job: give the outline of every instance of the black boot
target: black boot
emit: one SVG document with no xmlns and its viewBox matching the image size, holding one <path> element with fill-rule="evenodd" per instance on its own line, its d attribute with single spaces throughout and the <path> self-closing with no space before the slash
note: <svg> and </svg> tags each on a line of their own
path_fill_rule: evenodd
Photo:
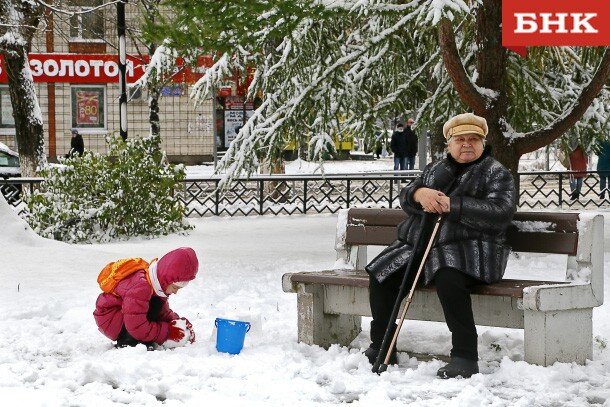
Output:
<svg viewBox="0 0 610 407">
<path fill-rule="evenodd" d="M 580 193 L 575 191 L 571 195 L 571 199 L 574 200 L 578 200 L 580 195 Z"/>
<path fill-rule="evenodd" d="M 378 349 L 371 346 L 363 352 L 364 354 L 368 359 L 370 364 L 373 365 L 375 362 L 379 353 L 379 349 Z M 397 352 L 395 348 L 391 353 L 389 361 L 389 365 L 398 365 L 398 361 Z M 383 364 L 383 359 L 382 362 Z"/>
<path fill-rule="evenodd" d="M 479 373 L 478 365 L 477 361 L 475 361 L 459 357 L 452 357 L 451 362 L 437 371 L 437 376 L 444 379 L 453 378 L 460 376 L 464 378 L 468 378 L 475 374 Z"/>
</svg>

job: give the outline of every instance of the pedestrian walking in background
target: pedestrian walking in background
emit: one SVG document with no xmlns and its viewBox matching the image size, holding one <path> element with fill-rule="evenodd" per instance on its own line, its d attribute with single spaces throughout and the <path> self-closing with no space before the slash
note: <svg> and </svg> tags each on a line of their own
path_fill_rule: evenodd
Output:
<svg viewBox="0 0 610 407">
<path fill-rule="evenodd" d="M 598 154 L 598 158 L 597 169 L 599 175 L 600 181 L 600 193 L 599 195 L 601 199 L 605 199 L 606 194 L 610 175 L 610 141 L 606 140 L 602 140 L 597 143 L 596 148 Z"/>
<path fill-rule="evenodd" d="M 588 158 L 582 146 L 579 144 L 574 148 L 573 148 L 569 155 L 570 167 L 570 171 L 587 171 Z M 583 180 L 587 174 L 584 172 L 576 172 L 570 174 L 571 199 L 574 200 L 579 199 L 581 192 Z"/>
<path fill-rule="evenodd" d="M 407 167 L 407 155 L 408 151 L 407 140 L 405 132 L 403 123 L 398 123 L 395 131 L 393 132 L 390 145 L 393 153 L 394 153 L 394 170 L 405 170 Z"/>
<path fill-rule="evenodd" d="M 379 131 L 375 133 L 375 146 L 374 144 L 375 150 L 375 155 L 378 160 L 381 156 L 382 152 L 382 132 Z"/>
<path fill-rule="evenodd" d="M 65 156 L 65 158 L 69 158 L 73 157 L 77 154 L 82 156 L 84 152 L 84 142 L 82 137 L 79 133 L 78 129 L 72 127 L 71 132 L 71 147 L 69 151 Z"/>
<path fill-rule="evenodd" d="M 405 134 L 407 142 L 406 157 L 406 170 L 413 170 L 415 163 L 415 158 L 418 151 L 418 140 L 417 136 L 413 130 L 412 131 L 412 126 L 414 122 L 413 118 L 409 118 L 405 130 Z"/>
</svg>

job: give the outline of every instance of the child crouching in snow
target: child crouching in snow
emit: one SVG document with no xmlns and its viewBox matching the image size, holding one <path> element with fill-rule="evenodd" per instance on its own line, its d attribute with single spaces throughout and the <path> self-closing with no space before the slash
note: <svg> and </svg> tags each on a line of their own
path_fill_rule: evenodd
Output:
<svg viewBox="0 0 610 407">
<path fill-rule="evenodd" d="M 168 296 L 176 293 L 197 275 L 198 267 L 198 260 L 193 249 L 184 247 L 169 252 L 158 261 L 153 260 L 150 265 L 139 258 L 119 260 L 106 266 L 98 278 L 100 285 L 104 292 L 98 296 L 94 316 L 99 329 L 106 337 L 117 341 L 116 347 L 135 346 L 141 342 L 151 349 L 155 343 L 168 348 L 187 345 L 194 342 L 195 336 L 192 326 L 186 318 L 181 318 L 169 308 Z"/>
</svg>

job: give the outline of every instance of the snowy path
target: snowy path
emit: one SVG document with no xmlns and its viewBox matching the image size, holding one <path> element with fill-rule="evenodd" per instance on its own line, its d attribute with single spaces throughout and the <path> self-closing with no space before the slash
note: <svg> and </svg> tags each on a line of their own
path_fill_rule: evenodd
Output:
<svg viewBox="0 0 610 407">
<path fill-rule="evenodd" d="M 197 228 L 187 236 L 174 235 L 154 240 L 140 240 L 104 245 L 68 245 L 35 237 L 0 205 L 0 220 L 4 230 L 0 238 L 1 258 L 0 283 L 5 291 L 0 299 L 0 392 L 4 405 L 49 406 L 79 405 L 188 405 L 303 406 L 348 403 L 364 406 L 410 405 L 415 406 L 560 406 L 610 405 L 610 352 L 607 346 L 610 335 L 610 276 L 606 273 L 606 305 L 595 310 L 594 360 L 586 366 L 559 364 L 545 368 L 522 363 L 522 332 L 518 330 L 479 328 L 482 373 L 467 380 L 440 380 L 434 376 L 442 361 L 421 362 L 401 352 L 401 369 L 391 368 L 379 377 L 372 373 L 358 346 L 367 346 L 366 331 L 358 337 L 351 349 L 336 347 L 326 350 L 296 343 L 296 295 L 283 293 L 280 280 L 283 272 L 330 267 L 334 262 L 335 215 L 278 217 L 214 218 L 191 221 Z M 172 351 L 147 352 L 143 347 L 116 350 L 96 329 L 91 313 L 98 290 L 95 279 L 100 268 L 108 261 L 125 256 L 156 257 L 182 244 L 192 246 L 200 256 L 201 272 L 196 280 L 169 302 L 176 311 L 192 320 L 198 340 L 194 345 Z M 398 346 L 423 353 L 448 354 L 450 336 L 444 324 L 407 322 Z M 242 318 L 254 322 L 243 352 L 235 357 L 215 352 L 212 325 L 216 317 Z M 561 259 L 532 258 L 512 263 L 510 273 L 542 272 Z"/>
</svg>

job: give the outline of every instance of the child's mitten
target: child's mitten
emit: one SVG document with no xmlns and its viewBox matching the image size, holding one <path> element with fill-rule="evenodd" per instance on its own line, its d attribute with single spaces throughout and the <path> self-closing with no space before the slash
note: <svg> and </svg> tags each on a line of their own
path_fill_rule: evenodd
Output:
<svg viewBox="0 0 610 407">
<path fill-rule="evenodd" d="M 162 344 L 166 348 L 173 348 L 183 346 L 189 342 L 191 333 L 190 335 L 191 330 L 186 327 L 186 321 L 182 319 L 172 320 L 170 324 L 169 330 L 169 334 L 167 340 Z"/>
<path fill-rule="evenodd" d="M 195 339 L 195 333 L 193 329 L 192 325 L 189 320 L 183 317 L 179 319 L 186 321 L 187 334 L 189 337 L 189 343 L 194 343 Z"/>
</svg>

